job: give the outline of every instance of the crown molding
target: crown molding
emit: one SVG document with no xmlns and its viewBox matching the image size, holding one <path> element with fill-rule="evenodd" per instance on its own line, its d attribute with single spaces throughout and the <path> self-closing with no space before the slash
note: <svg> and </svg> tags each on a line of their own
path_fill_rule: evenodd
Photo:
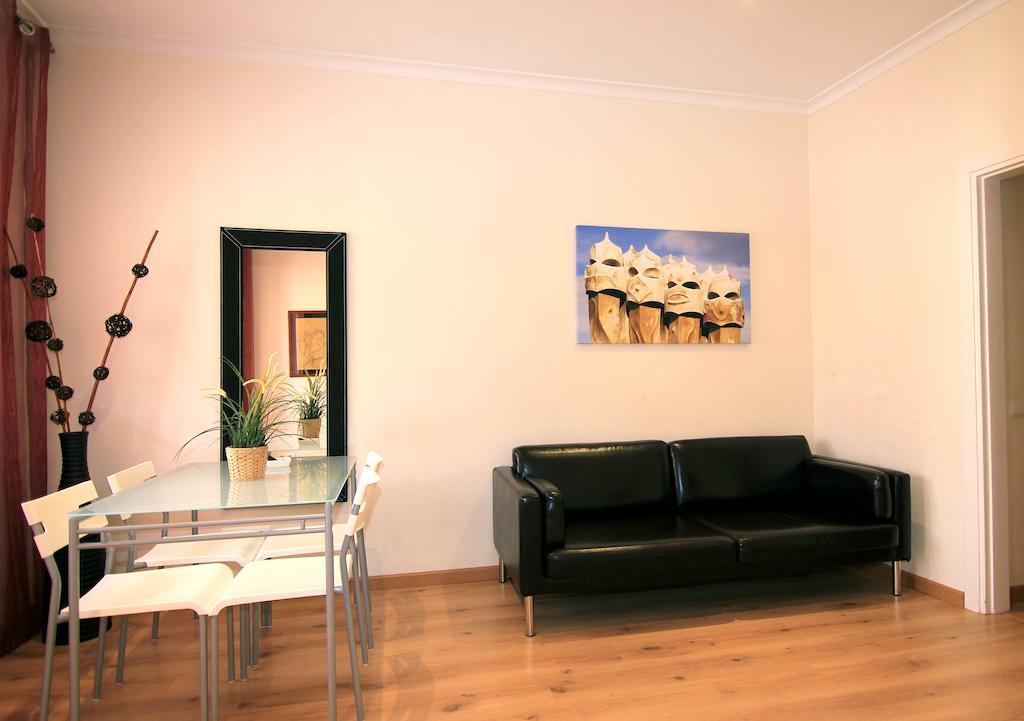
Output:
<svg viewBox="0 0 1024 721">
<path fill-rule="evenodd" d="M 806 111 L 809 116 L 829 106 L 897 66 L 953 34 L 977 19 L 1005 4 L 1008 0 L 970 0 L 912 36 L 869 62 L 811 98 L 806 102 Z"/>
<path fill-rule="evenodd" d="M 804 102 L 794 100 L 636 83 L 600 80 L 588 78 L 505 70 L 413 60 L 353 54 L 114 32 L 63 26 L 57 26 L 50 29 L 56 44 L 245 61 L 373 74 L 507 87 L 522 89 L 631 99 L 802 115 L 806 112 Z"/>
<path fill-rule="evenodd" d="M 449 64 L 386 57 L 110 31 L 57 25 L 49 27 L 55 44 L 151 53 L 232 60 L 484 85 L 553 92 L 798 115 L 811 115 L 830 105 L 1010 0 L 970 0 L 806 101 L 637 83 Z M 26 0 L 20 0 L 21 4 L 31 10 Z"/>
</svg>

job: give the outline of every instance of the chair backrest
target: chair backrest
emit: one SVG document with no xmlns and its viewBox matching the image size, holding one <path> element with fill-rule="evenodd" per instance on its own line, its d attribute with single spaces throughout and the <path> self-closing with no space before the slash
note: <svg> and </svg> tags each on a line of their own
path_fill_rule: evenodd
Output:
<svg viewBox="0 0 1024 721">
<path fill-rule="evenodd" d="M 351 537 L 363 529 L 369 520 L 379 495 L 380 476 L 368 468 L 364 468 L 353 501 L 353 508 L 358 507 L 358 511 L 350 513 L 345 529 L 345 535 Z"/>
<path fill-rule="evenodd" d="M 137 486 L 156 475 L 155 467 L 152 461 L 146 461 L 129 468 L 107 476 L 110 491 L 113 495 Z M 121 514 L 122 521 L 129 521 L 132 514 Z"/>
<path fill-rule="evenodd" d="M 92 481 L 86 481 L 59 491 L 21 504 L 25 516 L 30 526 L 41 525 L 41 530 L 34 529 L 34 540 L 41 557 L 45 559 L 51 556 L 57 551 L 67 546 L 69 541 L 69 529 L 68 514 L 76 510 L 82 505 L 96 499 L 98 494 Z"/>
<path fill-rule="evenodd" d="M 371 450 L 367 455 L 365 466 L 371 470 L 379 474 L 384 459 L 381 455 Z"/>
<path fill-rule="evenodd" d="M 367 454 L 367 464 L 362 469 L 362 473 L 359 474 L 359 483 L 352 498 L 352 506 L 358 506 L 362 504 L 362 497 L 359 493 L 362 488 L 362 478 L 368 477 L 367 470 L 380 476 L 380 468 L 384 463 L 384 457 L 372 451 Z M 334 505 L 334 523 L 341 523 L 344 519 L 344 515 L 345 507 L 339 503 Z M 373 482 L 380 481 L 379 477 Z"/>
<path fill-rule="evenodd" d="M 124 490 L 134 487 L 151 478 L 156 475 L 155 467 L 152 461 L 146 461 L 129 468 L 110 475 L 107 478 L 111 493 L 119 493 Z"/>
</svg>

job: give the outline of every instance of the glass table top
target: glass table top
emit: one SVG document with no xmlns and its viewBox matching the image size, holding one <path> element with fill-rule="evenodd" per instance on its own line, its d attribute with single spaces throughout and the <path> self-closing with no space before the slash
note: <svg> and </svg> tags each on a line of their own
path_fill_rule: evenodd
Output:
<svg viewBox="0 0 1024 721">
<path fill-rule="evenodd" d="M 252 481 L 230 481 L 226 462 L 190 463 L 158 475 L 134 487 L 85 505 L 69 515 L 76 517 L 89 517 L 101 515 L 126 515 L 143 513 L 250 508 L 333 502 L 337 500 L 355 467 L 356 458 L 348 456 L 328 456 L 316 458 L 294 458 L 288 466 L 276 472 L 270 466 L 263 479 Z"/>
</svg>

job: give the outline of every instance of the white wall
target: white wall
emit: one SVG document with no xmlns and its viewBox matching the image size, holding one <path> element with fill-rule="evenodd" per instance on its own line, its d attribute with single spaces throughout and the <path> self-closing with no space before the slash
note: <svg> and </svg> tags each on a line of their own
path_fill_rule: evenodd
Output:
<svg viewBox="0 0 1024 721">
<path fill-rule="evenodd" d="M 1013 0 L 810 118 L 809 131 L 815 429 L 818 448 L 847 457 L 890 464 L 913 475 L 913 572 L 957 589 L 964 588 L 963 467 L 963 423 L 961 405 L 958 208 L 971 200 L 958 194 L 957 163 L 1024 138 L 1024 47 L 1019 38 L 1024 22 L 1024 0 Z"/>
<path fill-rule="evenodd" d="M 1006 317 L 1007 385 L 1008 399 L 1015 403 L 1021 414 L 1010 418 L 1008 425 L 1009 442 L 1010 528 L 1010 586 L 1024 586 L 1024 175 L 1018 175 L 1001 182 L 1002 236 L 1004 260 L 1004 297 Z"/>
<path fill-rule="evenodd" d="M 48 240 L 61 294 L 55 304 L 71 375 L 82 387 L 103 348 L 102 320 L 114 310 L 151 229 L 162 229 L 146 278 L 128 312 L 138 327 L 113 353 L 110 378 L 100 392 L 91 447 L 94 478 L 149 457 L 166 470 L 181 442 L 216 416 L 200 390 L 219 382 L 219 226 L 347 231 L 349 240 L 350 452 L 363 456 L 371 447 L 386 456 L 386 495 L 375 522 L 382 525 L 370 566 L 378 574 L 492 564 L 490 472 L 521 443 L 760 433 L 812 433 L 812 411 L 806 118 L 216 60 L 59 47 L 51 65 Z M 614 348 L 575 345 L 574 228 L 576 223 L 749 232 L 756 322 L 751 346 Z M 215 457 L 212 448 L 187 450 L 180 461 Z"/>
</svg>

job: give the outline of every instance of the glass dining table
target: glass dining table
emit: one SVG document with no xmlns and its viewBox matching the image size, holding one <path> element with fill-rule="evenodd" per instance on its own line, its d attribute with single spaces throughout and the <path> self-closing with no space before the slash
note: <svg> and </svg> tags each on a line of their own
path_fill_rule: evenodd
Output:
<svg viewBox="0 0 1024 721">
<path fill-rule="evenodd" d="M 231 481 L 226 462 L 190 463 L 158 475 L 136 486 L 88 504 L 69 514 L 68 608 L 69 632 L 70 720 L 78 721 L 80 704 L 79 639 L 79 607 L 80 589 L 79 550 L 102 547 L 112 554 L 117 548 L 160 543 L 180 543 L 196 539 L 191 534 L 175 535 L 172 531 L 197 533 L 204 532 L 203 539 L 248 538 L 295 534 L 323 534 L 325 546 L 328 720 L 337 721 L 333 539 L 332 529 L 334 507 L 349 482 L 354 494 L 356 459 L 350 456 L 327 456 L 316 458 L 294 458 L 283 472 L 268 472 L 263 479 L 252 481 Z M 82 524 L 101 515 L 113 521 L 104 529 L 88 528 L 89 533 L 101 532 L 101 541 L 81 542 L 79 535 Z M 121 526 L 119 519 L 146 514 L 161 514 L 164 522 Z M 142 531 L 161 531 L 156 535 L 121 539 L 129 530 L 135 533 Z M 189 513 L 190 521 L 170 522 L 166 514 Z M 199 520 L 199 512 L 220 512 L 215 519 Z M 298 506 L 317 506 L 316 513 L 304 512 Z M 266 524 L 290 524 L 287 528 L 275 527 Z M 230 527 L 222 531 L 215 530 L 222 526 Z"/>
</svg>

